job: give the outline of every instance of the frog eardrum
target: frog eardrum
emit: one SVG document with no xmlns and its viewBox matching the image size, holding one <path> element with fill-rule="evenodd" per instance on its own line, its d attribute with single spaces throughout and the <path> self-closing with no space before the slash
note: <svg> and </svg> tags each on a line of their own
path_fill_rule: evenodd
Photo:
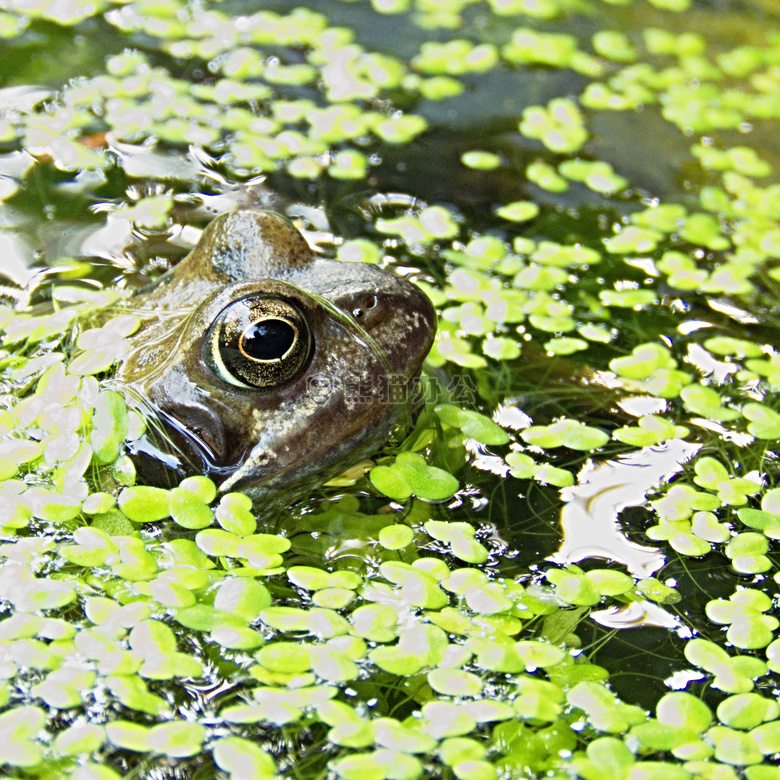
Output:
<svg viewBox="0 0 780 780">
<path fill-rule="evenodd" d="M 379 449 L 394 428 L 410 419 L 411 387 L 432 344 L 437 322 L 431 301 L 412 282 L 377 265 L 336 261 L 315 255 L 301 234 L 284 217 L 264 211 L 240 210 L 219 216 L 205 229 L 195 249 L 147 291 L 135 295 L 126 305 L 142 318 L 142 328 L 131 338 L 131 349 L 116 375 L 128 398 L 147 413 L 147 434 L 132 444 L 131 456 L 145 482 L 170 486 L 186 475 L 205 474 L 215 479 L 221 491 L 239 490 L 270 503 L 292 500 Z"/>
<path fill-rule="evenodd" d="M 206 359 L 217 375 L 227 382 L 243 388 L 270 389 L 288 384 L 304 370 L 310 353 L 310 333 L 305 319 L 292 303 L 284 300 L 255 296 L 231 303 L 219 315 L 209 330 L 205 343 Z"/>
</svg>

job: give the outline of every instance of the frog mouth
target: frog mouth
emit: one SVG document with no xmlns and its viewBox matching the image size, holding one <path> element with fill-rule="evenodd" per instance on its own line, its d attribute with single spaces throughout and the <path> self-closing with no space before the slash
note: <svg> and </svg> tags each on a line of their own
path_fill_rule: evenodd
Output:
<svg viewBox="0 0 780 780">
<path fill-rule="evenodd" d="M 388 439 L 393 428 L 404 423 L 411 413 L 409 407 L 396 404 L 387 404 L 377 414 L 377 407 L 367 406 L 365 414 L 350 414 L 350 424 L 344 424 L 339 441 L 323 443 L 317 450 L 301 446 L 297 457 L 281 464 L 260 445 L 254 447 L 238 469 L 228 476 L 218 487 L 220 493 L 235 491 L 247 492 L 253 499 L 261 498 L 266 494 L 276 494 L 280 488 L 288 488 L 292 492 L 304 492 L 310 488 L 323 483 L 372 454 Z M 265 472 L 265 476 L 258 478 L 259 473 Z"/>
<path fill-rule="evenodd" d="M 181 406 L 176 412 L 163 408 L 145 396 L 130 384 L 119 388 L 124 394 L 130 408 L 134 409 L 144 420 L 146 431 L 140 438 L 128 444 L 128 451 L 136 464 L 153 484 L 172 485 L 179 479 L 190 474 L 202 474 L 223 477 L 232 471 L 231 467 L 219 465 L 219 453 L 225 450 L 225 433 L 218 419 L 205 407 Z"/>
</svg>

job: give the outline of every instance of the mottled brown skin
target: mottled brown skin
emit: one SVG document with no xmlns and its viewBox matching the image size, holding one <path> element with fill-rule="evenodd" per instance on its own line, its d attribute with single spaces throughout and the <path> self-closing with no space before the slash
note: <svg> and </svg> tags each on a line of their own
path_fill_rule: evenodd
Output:
<svg viewBox="0 0 780 780">
<path fill-rule="evenodd" d="M 136 445 L 133 457 L 147 480 L 170 485 L 183 475 L 206 474 L 215 479 L 221 491 L 242 490 L 255 499 L 288 500 L 302 494 L 375 451 L 387 438 L 392 428 L 410 417 L 408 404 L 388 402 L 387 383 L 405 385 L 418 375 L 436 332 L 435 312 L 428 298 L 409 281 L 371 264 L 337 262 L 315 256 L 300 233 L 282 217 L 267 212 L 243 210 L 220 215 L 206 229 L 194 250 L 150 291 L 132 298 L 131 309 L 141 316 L 145 326 L 132 338 L 132 349 L 117 373 L 129 396 L 141 399 L 163 424 L 165 436 L 149 434 Z M 221 377 L 210 359 L 214 319 L 232 302 L 259 293 L 294 304 L 308 326 L 311 342 L 304 369 L 291 381 L 263 390 L 240 388 Z"/>
</svg>

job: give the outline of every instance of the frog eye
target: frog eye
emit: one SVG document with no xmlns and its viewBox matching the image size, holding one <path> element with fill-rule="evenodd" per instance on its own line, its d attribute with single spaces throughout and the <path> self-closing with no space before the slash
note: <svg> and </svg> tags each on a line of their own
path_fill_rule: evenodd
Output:
<svg viewBox="0 0 780 780">
<path fill-rule="evenodd" d="M 240 388 L 271 389 L 287 384 L 296 378 L 305 366 L 310 351 L 310 333 L 303 315 L 293 304 L 283 299 L 264 296 L 251 296 L 231 303 L 218 314 L 209 331 L 204 347 L 206 361 L 220 378 Z"/>
</svg>

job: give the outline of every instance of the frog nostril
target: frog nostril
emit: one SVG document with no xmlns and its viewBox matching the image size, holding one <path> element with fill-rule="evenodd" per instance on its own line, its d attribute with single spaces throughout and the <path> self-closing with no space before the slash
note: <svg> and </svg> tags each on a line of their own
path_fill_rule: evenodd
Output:
<svg viewBox="0 0 780 780">
<path fill-rule="evenodd" d="M 363 299 L 360 305 L 356 306 L 352 311 L 353 317 L 358 320 L 360 320 L 366 317 L 367 312 L 376 307 L 378 303 L 378 298 L 374 295 L 370 295 Z"/>
</svg>

